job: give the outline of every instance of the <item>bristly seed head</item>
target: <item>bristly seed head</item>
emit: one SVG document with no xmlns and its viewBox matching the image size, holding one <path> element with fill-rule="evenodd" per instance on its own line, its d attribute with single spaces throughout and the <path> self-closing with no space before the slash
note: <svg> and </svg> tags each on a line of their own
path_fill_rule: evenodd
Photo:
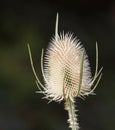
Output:
<svg viewBox="0 0 115 130">
<path fill-rule="evenodd" d="M 66 34 L 63 33 L 63 34 L 58 35 L 58 38 L 54 37 L 49 44 L 49 46 L 45 54 L 44 61 L 44 73 L 46 84 L 45 95 L 46 93 L 47 98 L 49 98 L 53 100 L 62 100 L 65 98 L 67 99 L 68 97 L 72 99 L 77 96 L 81 97 L 85 93 L 90 91 L 91 89 L 92 84 L 91 81 L 92 81 L 88 58 L 84 48 L 76 37 L 73 37 L 73 35 L 68 33 Z M 81 57 L 84 52 L 84 56 L 83 71 L 82 82 L 80 92 L 79 89 L 80 73 L 80 69 Z M 79 90 L 79 94 L 78 92 Z"/>
<path fill-rule="evenodd" d="M 91 75 L 91 70 L 89 64 L 88 57 L 83 46 L 77 38 L 78 37 L 74 37 L 71 33 L 62 34 L 58 35 L 58 13 L 56 19 L 55 35 L 52 39 L 49 44 L 49 46 L 46 51 L 44 57 L 43 55 L 43 51 L 42 49 L 41 62 L 41 68 L 43 77 L 45 82 L 45 86 L 42 84 L 37 76 L 33 63 L 31 52 L 29 44 L 28 43 L 28 48 L 30 59 L 31 65 L 34 75 L 36 79 L 36 83 L 39 88 L 40 92 L 39 90 L 38 92 L 45 94 L 45 98 L 49 99 L 51 101 L 60 101 L 64 99 L 71 99 L 73 102 L 75 97 L 79 97 L 83 98 L 85 96 L 93 93 L 99 82 L 101 78 L 102 74 L 101 72 L 103 68 L 101 68 L 98 72 L 98 46 L 96 42 L 96 68 L 95 73 L 93 79 Z M 91 89 L 92 85 L 94 87 Z"/>
<path fill-rule="evenodd" d="M 65 108 L 68 112 L 69 117 L 68 121 L 69 123 L 69 127 L 73 130 L 79 130 L 79 125 L 77 121 L 77 118 L 75 106 L 74 102 L 76 97 L 80 97 L 82 98 L 87 95 L 92 94 L 97 86 L 100 80 L 102 75 L 101 70 L 102 72 L 102 68 L 101 68 L 98 73 L 98 47 L 96 42 L 96 68 L 95 73 L 93 79 L 91 75 L 91 70 L 89 64 L 88 57 L 83 46 L 82 45 L 79 40 L 70 33 L 62 34 L 58 35 L 58 12 L 57 14 L 56 21 L 55 34 L 54 38 L 50 41 L 49 46 L 45 52 L 45 55 L 43 55 L 43 51 L 42 49 L 41 62 L 41 69 L 45 84 L 45 86 L 42 84 L 37 76 L 36 72 L 34 68 L 31 52 L 29 44 L 28 43 L 28 48 L 30 59 L 31 65 L 34 75 L 36 79 L 36 83 L 39 88 L 39 92 L 45 94 L 45 98 L 49 99 L 51 101 L 58 101 L 58 102 L 64 99 L 65 101 Z M 93 87 L 93 88 L 90 87 L 94 86 Z"/>
</svg>

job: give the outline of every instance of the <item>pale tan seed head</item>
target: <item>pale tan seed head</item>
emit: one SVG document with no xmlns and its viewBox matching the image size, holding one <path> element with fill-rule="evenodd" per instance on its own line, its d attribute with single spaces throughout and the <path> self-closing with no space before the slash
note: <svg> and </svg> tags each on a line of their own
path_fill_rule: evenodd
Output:
<svg viewBox="0 0 115 130">
<path fill-rule="evenodd" d="M 60 101 L 64 99 L 65 101 L 65 108 L 68 112 L 69 118 L 68 120 L 69 126 L 72 130 L 79 130 L 79 125 L 77 121 L 76 109 L 75 108 L 74 102 L 76 97 L 83 97 L 87 95 L 92 94 L 97 86 L 101 78 L 102 74 L 101 72 L 103 68 L 101 68 L 98 73 L 98 46 L 96 42 L 96 68 L 95 73 L 93 78 L 92 79 L 91 72 L 89 65 L 88 57 L 83 46 L 82 45 L 76 37 L 73 37 L 73 35 L 69 33 L 63 34 L 65 33 L 58 35 L 58 14 L 57 12 L 56 22 L 55 33 L 55 37 L 50 41 L 49 46 L 45 52 L 45 56 L 42 49 L 41 62 L 41 69 L 43 77 L 45 82 L 45 86 L 41 83 L 37 75 L 34 67 L 30 48 L 29 44 L 28 43 L 28 48 L 30 59 L 31 65 L 34 75 L 36 79 L 36 83 L 39 89 L 37 92 L 45 94 L 45 98 L 49 99 L 51 101 Z M 90 87 L 94 86 L 92 89 Z"/>
<path fill-rule="evenodd" d="M 102 67 L 98 72 L 98 46 L 96 42 L 96 68 L 95 73 L 93 78 L 92 79 L 91 72 L 89 65 L 88 57 L 83 46 L 76 37 L 73 37 L 73 35 L 69 33 L 63 34 L 65 33 L 63 33 L 59 35 L 58 32 L 58 13 L 56 19 L 55 35 L 54 37 L 49 44 L 49 46 L 45 52 L 45 56 L 42 49 L 41 62 L 41 68 L 43 77 L 45 82 L 45 86 L 41 83 L 37 75 L 34 67 L 30 48 L 29 43 L 28 46 L 28 50 L 29 52 L 31 65 L 34 75 L 36 79 L 36 83 L 40 91 L 37 91 L 37 92 L 45 94 L 45 98 L 49 99 L 51 101 L 60 101 L 64 99 L 71 99 L 73 102 L 75 97 L 83 97 L 90 94 L 94 94 L 94 91 L 98 84 L 101 78 L 102 74 Z M 91 89 L 92 85 L 94 87 Z"/>
<path fill-rule="evenodd" d="M 45 92 L 47 97 L 53 100 L 62 100 L 62 99 L 70 97 L 72 99 L 77 96 L 81 96 L 80 97 L 86 92 L 89 92 L 91 89 L 91 72 L 90 70 L 88 58 L 84 48 L 76 37 L 73 37 L 73 35 L 68 33 L 66 34 L 63 33 L 63 34 L 58 35 L 58 38 L 54 37 L 49 44 L 49 46 L 45 54 L 44 61 L 44 75 L 47 82 Z M 83 53 L 84 51 L 84 54 L 83 73 L 82 80 L 81 88 L 79 92 L 80 93 L 78 93 L 80 77 L 80 69 L 81 57 Z"/>
</svg>

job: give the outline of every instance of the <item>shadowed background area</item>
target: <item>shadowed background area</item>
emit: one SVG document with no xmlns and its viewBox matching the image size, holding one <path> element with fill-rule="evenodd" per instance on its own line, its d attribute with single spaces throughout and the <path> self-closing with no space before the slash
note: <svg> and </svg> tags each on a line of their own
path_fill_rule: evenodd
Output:
<svg viewBox="0 0 115 130">
<path fill-rule="evenodd" d="M 65 130 L 69 130 L 67 122 L 67 113 L 63 107 L 64 102 L 59 104 L 54 102 L 47 104 L 47 100 L 43 99 L 41 94 L 36 94 L 37 88 L 34 81 L 35 79 L 32 72 L 30 65 L 29 57 L 27 49 L 27 43 L 30 43 L 31 48 L 35 66 L 36 70 L 41 81 L 43 81 L 40 68 L 40 57 L 42 48 L 46 48 L 50 39 L 54 34 L 56 13 L 59 12 L 59 31 L 72 32 L 78 37 L 85 47 L 88 54 L 91 65 L 92 72 L 94 75 L 95 65 L 95 44 L 97 40 L 99 48 L 99 67 L 103 66 L 104 67 L 102 80 L 96 89 L 96 96 L 91 96 L 87 97 L 85 101 L 78 99 L 76 101 L 78 117 L 81 128 L 80 130 L 114 130 L 115 124 L 115 100 L 115 67 L 115 2 L 110 0 L 73 0 L 69 1 L 65 0 L 44 0 L 36 2 L 35 1 L 13 0 L 5 0 L 0 2 L 0 130 Z"/>
</svg>

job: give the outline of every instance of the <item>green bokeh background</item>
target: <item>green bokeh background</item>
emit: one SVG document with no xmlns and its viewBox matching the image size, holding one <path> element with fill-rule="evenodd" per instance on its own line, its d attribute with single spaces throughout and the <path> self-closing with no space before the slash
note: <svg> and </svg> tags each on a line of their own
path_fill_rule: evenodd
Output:
<svg viewBox="0 0 115 130">
<path fill-rule="evenodd" d="M 29 57 L 27 49 L 27 43 L 30 43 L 31 48 L 34 59 L 34 63 L 39 77 L 43 82 L 40 67 L 40 56 L 42 48 L 46 48 L 51 38 L 54 34 L 55 23 L 55 19 L 57 11 L 59 12 L 59 31 L 72 32 L 77 35 L 80 40 L 83 44 L 88 54 L 91 65 L 92 72 L 94 75 L 95 65 L 95 44 L 97 40 L 99 48 L 99 67 L 103 66 L 103 76 L 101 81 L 95 91 L 97 96 L 91 96 L 87 97 L 85 101 L 78 99 L 76 101 L 78 112 L 78 117 L 81 128 L 80 130 L 115 130 L 115 62 L 115 2 L 110 0 L 105 1 L 103 0 L 73 0 L 69 1 L 65 0 L 45 0 L 34 2 L 36 1 L 16 0 L 5 0 L 0 2 L 0 130 L 68 130 L 67 117 L 67 112 L 63 108 L 64 101 L 60 104 L 53 102 L 48 105 L 47 100 L 43 99 L 41 94 L 36 94 L 35 92 L 37 88 L 34 81 L 35 80 L 31 69 L 30 64 Z"/>
</svg>

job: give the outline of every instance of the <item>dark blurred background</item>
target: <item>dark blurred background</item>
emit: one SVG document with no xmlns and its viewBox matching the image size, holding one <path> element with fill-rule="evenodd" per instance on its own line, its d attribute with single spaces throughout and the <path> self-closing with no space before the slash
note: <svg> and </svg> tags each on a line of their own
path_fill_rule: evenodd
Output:
<svg viewBox="0 0 115 130">
<path fill-rule="evenodd" d="M 55 22 L 56 13 L 59 12 L 59 30 L 60 32 L 64 30 L 65 32 L 69 31 L 74 33 L 80 39 L 87 51 L 91 65 L 92 72 L 94 75 L 95 65 L 95 44 L 97 40 L 99 48 L 99 67 L 103 66 L 103 76 L 101 81 L 95 91 L 97 96 L 91 96 L 87 97 L 85 101 L 78 99 L 76 101 L 78 112 L 78 117 L 81 128 L 80 130 L 115 130 L 115 62 L 115 1 L 109 0 L 45 0 L 32 1 L 22 0 L 2 0 L 0 3 L 0 130 L 65 130 L 69 130 L 67 122 L 67 112 L 65 111 L 63 106 L 64 102 L 59 104 L 54 102 L 48 104 L 46 99 L 42 99 L 43 95 L 34 93 L 37 89 L 34 81 L 35 79 L 32 72 L 30 65 L 29 57 L 27 49 L 27 43 L 30 43 L 35 65 L 38 75 L 43 82 L 40 69 L 40 57 L 42 48 L 46 48 L 50 39 L 54 34 Z"/>
</svg>

